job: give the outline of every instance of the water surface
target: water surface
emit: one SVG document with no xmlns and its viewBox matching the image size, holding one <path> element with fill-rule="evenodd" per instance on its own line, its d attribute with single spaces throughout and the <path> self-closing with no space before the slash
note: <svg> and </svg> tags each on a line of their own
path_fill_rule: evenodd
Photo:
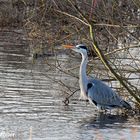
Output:
<svg viewBox="0 0 140 140">
<path fill-rule="evenodd" d="M 97 112 L 96 108 L 84 102 L 77 100 L 73 100 L 70 102 L 69 106 L 65 106 L 63 102 L 64 96 L 63 98 L 62 87 L 58 83 L 53 81 L 52 79 L 60 80 L 64 79 L 72 84 L 74 79 L 70 76 L 62 75 L 58 70 L 53 67 L 52 68 L 44 61 L 48 61 L 48 63 L 54 65 L 56 62 L 55 57 L 51 57 L 46 59 L 39 59 L 33 62 L 30 53 L 29 47 L 21 31 L 13 30 L 10 33 L 7 29 L 0 32 L 0 100 L 0 139 L 3 140 L 25 140 L 29 139 L 38 140 L 95 140 L 111 140 L 109 139 L 118 140 L 122 139 L 127 140 L 136 140 L 140 139 L 140 118 L 133 116 L 107 115 Z M 66 61 L 62 61 L 61 65 L 68 65 Z M 64 56 L 61 54 L 60 59 L 64 60 Z M 75 96 L 78 100 L 78 95 Z"/>
</svg>

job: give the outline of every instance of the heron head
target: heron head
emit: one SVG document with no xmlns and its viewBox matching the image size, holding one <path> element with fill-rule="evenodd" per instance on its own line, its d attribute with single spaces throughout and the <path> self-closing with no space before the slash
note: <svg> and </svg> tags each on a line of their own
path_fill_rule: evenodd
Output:
<svg viewBox="0 0 140 140">
<path fill-rule="evenodd" d="M 88 50 L 86 46 L 82 44 L 79 44 L 75 46 L 71 45 L 64 45 L 65 48 L 69 48 L 76 52 L 83 54 L 87 54 Z"/>
</svg>

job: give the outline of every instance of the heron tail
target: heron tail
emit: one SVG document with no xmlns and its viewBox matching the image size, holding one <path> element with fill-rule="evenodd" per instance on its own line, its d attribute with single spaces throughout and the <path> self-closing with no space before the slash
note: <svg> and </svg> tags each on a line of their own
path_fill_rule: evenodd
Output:
<svg viewBox="0 0 140 140">
<path fill-rule="evenodd" d="M 123 100 L 122 103 L 123 107 L 130 110 L 132 109 L 131 105 L 127 102 Z"/>
</svg>

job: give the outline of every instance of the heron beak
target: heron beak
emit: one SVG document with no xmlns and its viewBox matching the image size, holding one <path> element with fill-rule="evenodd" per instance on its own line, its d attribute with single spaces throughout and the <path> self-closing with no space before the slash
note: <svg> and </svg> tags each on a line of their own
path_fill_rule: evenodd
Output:
<svg viewBox="0 0 140 140">
<path fill-rule="evenodd" d="M 71 45 L 63 45 L 64 49 L 65 48 L 71 49 L 76 47 L 72 45 Z"/>
</svg>

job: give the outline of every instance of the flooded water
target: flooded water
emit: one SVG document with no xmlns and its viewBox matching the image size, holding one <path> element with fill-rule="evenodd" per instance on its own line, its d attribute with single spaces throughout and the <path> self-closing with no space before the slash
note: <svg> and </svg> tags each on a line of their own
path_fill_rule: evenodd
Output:
<svg viewBox="0 0 140 140">
<path fill-rule="evenodd" d="M 73 82 L 73 79 L 69 77 L 63 77 L 57 70 L 53 69 L 53 72 L 50 68 L 47 63 L 43 63 L 41 59 L 36 62 L 32 61 L 28 45 L 24 39 L 24 35 L 19 31 L 9 32 L 6 30 L 0 32 L 0 140 L 67 140 L 112 140 L 140 140 L 140 118 L 133 116 L 107 115 L 98 113 L 95 107 L 91 105 L 81 101 L 77 100 L 70 102 L 69 106 L 65 106 L 63 102 L 62 103 L 63 97 L 59 85 L 50 79 L 49 77 L 53 77 L 53 78 L 58 80 L 64 78 L 69 80 L 67 81 Z M 50 64 L 55 64 L 53 57 L 46 59 Z M 18 37 L 20 33 L 21 38 Z M 62 60 L 64 56 L 61 56 Z"/>
</svg>

